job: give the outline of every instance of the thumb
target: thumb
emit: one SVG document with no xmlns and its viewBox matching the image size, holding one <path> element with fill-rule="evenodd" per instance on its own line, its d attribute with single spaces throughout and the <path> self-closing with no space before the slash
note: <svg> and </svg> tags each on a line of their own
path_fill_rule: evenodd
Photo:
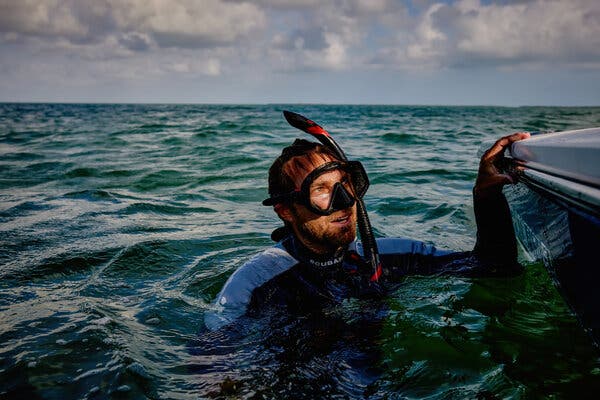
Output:
<svg viewBox="0 0 600 400">
<path fill-rule="evenodd" d="M 514 184 L 515 182 L 515 180 L 511 175 L 507 174 L 498 174 L 496 180 L 499 182 L 497 183 L 503 185 L 510 184 Z"/>
<path fill-rule="evenodd" d="M 513 178 L 506 174 L 494 174 L 478 181 L 475 186 L 476 192 L 481 195 L 485 195 L 489 194 L 494 193 L 501 190 L 504 185 L 514 183 Z"/>
</svg>

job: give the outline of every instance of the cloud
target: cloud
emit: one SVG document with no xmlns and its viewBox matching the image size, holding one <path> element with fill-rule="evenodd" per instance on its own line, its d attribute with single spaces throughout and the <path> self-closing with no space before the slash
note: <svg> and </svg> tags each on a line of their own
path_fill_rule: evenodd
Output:
<svg viewBox="0 0 600 400">
<path fill-rule="evenodd" d="M 325 38 L 326 32 L 322 27 L 315 27 L 313 28 L 299 28 L 291 32 L 287 35 L 276 35 L 273 39 L 272 43 L 275 48 L 286 50 L 297 50 L 301 49 L 320 50 L 325 49 L 328 45 Z"/>
<path fill-rule="evenodd" d="M 264 13 L 260 8 L 249 2 L 239 2 L 233 3 L 220 0 L 99 0 L 92 1 L 64 0 L 48 0 L 44 1 L 28 0 L 0 0 L 0 32 L 9 33 L 13 36 L 32 37 L 50 40 L 60 38 L 74 44 L 86 44 L 102 42 L 109 36 L 116 36 L 124 46 L 133 49 L 147 49 L 152 41 L 158 47 L 173 47 L 198 48 L 237 44 L 246 37 L 264 28 L 266 22 Z"/>
<path fill-rule="evenodd" d="M 95 41 L 94 34 L 103 34 L 94 30 L 109 22 L 105 20 L 106 3 L 98 2 L 94 7 L 77 7 L 77 3 L 70 1 L 43 1 L 27 0 L 19 1 L 1 0 L 0 5 L 0 32 L 10 33 L 12 37 L 22 36 L 27 37 L 42 37 L 54 39 L 61 37 L 66 38 L 75 43 L 83 43 Z"/>
<path fill-rule="evenodd" d="M 457 51 L 466 56 L 501 61 L 518 62 L 535 60 L 546 61 L 586 61 L 600 58 L 600 3 L 596 1 L 573 0 L 569 1 L 545 1 L 539 0 L 535 2 L 502 6 L 493 4 L 488 6 L 464 10 L 455 22 L 461 36 L 456 43 Z"/>
<path fill-rule="evenodd" d="M 350 70 L 354 68 L 362 68 L 367 55 L 372 52 L 368 38 L 373 28 L 378 29 L 387 19 L 406 14 L 406 9 L 396 1 L 386 0 L 335 0 L 316 4 L 312 1 L 306 0 L 287 1 L 263 0 L 259 3 L 268 10 L 272 21 L 286 21 L 287 25 L 282 29 L 277 30 L 269 43 L 267 52 L 274 69 L 288 72 L 312 70 Z"/>
<path fill-rule="evenodd" d="M 353 65 L 348 63 L 348 50 L 350 46 L 348 38 L 341 34 L 316 27 L 313 29 L 299 29 L 292 32 L 288 35 L 277 35 L 273 38 L 269 54 L 272 65 L 276 70 L 284 71 L 315 70 L 338 70 Z"/>
<path fill-rule="evenodd" d="M 140 81 L 145 77 L 150 79 L 175 73 L 185 76 L 201 75 L 214 77 L 232 69 L 227 66 L 244 64 L 239 55 L 245 53 L 239 49 L 254 38 L 261 37 L 267 24 L 266 14 L 260 7 L 250 2 L 233 2 L 224 0 L 29 0 L 0 0 L 0 68 L 6 72 L 4 79 L 26 81 L 42 76 L 49 80 L 67 85 L 117 81 Z M 39 67 L 23 69 L 18 64 L 45 64 L 45 68 Z M 67 75 L 63 74 L 66 69 L 72 71 Z M 32 77 L 27 79 L 27 70 Z"/>
<path fill-rule="evenodd" d="M 0 67 L 6 81 L 28 82 L 28 75 L 67 84 L 76 74 L 78 82 L 142 80 L 146 77 L 158 79 L 176 74 L 187 78 L 226 79 L 267 80 L 275 73 L 285 73 L 329 71 L 337 72 L 394 71 L 400 69 L 459 70 L 467 68 L 510 69 L 542 68 L 548 65 L 587 68 L 600 68 L 600 3 L 596 0 L 490 0 L 483 2 L 476 0 L 443 1 L 429 0 L 333 0 L 325 2 L 313 0 L 0 0 Z M 44 71 L 26 68 L 21 65 L 44 65 Z"/>
<path fill-rule="evenodd" d="M 261 30 L 266 24 L 264 13 L 256 6 L 250 2 L 232 3 L 219 0 L 205 0 L 201 1 L 185 0 L 168 1 L 162 0 L 132 0 L 128 1 L 115 2 L 113 9 L 121 11 L 115 15 L 119 25 L 123 29 L 133 29 L 147 32 L 153 36 L 159 46 L 176 47 L 209 47 L 215 45 L 232 44 L 257 31 Z"/>
<path fill-rule="evenodd" d="M 336 0 L 316 6 L 312 1 L 290 1 L 262 0 L 259 4 L 269 12 L 270 20 L 284 19 L 293 12 L 296 18 L 290 19 L 285 27 L 275 30 L 267 51 L 273 69 L 287 71 L 324 69 L 335 70 L 365 70 L 373 67 L 388 69 L 425 69 L 434 70 L 446 68 L 458 69 L 475 67 L 494 68 L 543 68 L 547 62 L 572 67 L 587 67 L 600 64 L 600 2 L 593 0 L 504 0 L 481 2 L 477 0 L 461 0 L 452 2 L 423 0 L 404 3 L 390 1 Z"/>
<path fill-rule="evenodd" d="M 221 66 L 219 60 L 215 58 L 210 58 L 202 60 L 195 60 L 183 59 L 176 61 L 167 63 L 165 70 L 170 72 L 174 72 L 180 74 L 195 74 L 199 73 L 204 75 L 213 76 L 218 76 L 221 72 Z"/>
<path fill-rule="evenodd" d="M 132 32 L 133 33 L 122 34 L 118 39 L 119 43 L 124 47 L 130 50 L 135 51 L 145 51 L 150 49 L 151 44 L 152 40 L 147 34 L 143 34 Z"/>
<path fill-rule="evenodd" d="M 575 66 L 588 66 L 590 62 L 600 64 L 600 2 L 593 0 L 574 0 L 570 1 L 546 0 L 503 2 L 483 4 L 476 0 L 463 0 L 451 4 L 437 3 L 428 5 L 420 15 L 415 26 L 408 30 L 398 27 L 398 38 L 394 45 L 381 48 L 371 62 L 377 64 L 394 64 L 399 67 L 426 67 L 433 68 L 448 67 L 459 68 L 476 66 L 515 67 L 535 64 L 542 65 L 549 62 Z"/>
</svg>

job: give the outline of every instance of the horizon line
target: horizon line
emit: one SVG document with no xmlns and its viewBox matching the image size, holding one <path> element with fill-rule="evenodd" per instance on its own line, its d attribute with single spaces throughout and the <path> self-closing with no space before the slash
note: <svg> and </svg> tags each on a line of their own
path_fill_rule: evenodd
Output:
<svg viewBox="0 0 600 400">
<path fill-rule="evenodd" d="M 587 104 L 583 105 L 530 104 L 514 105 L 486 104 L 447 104 L 427 103 L 419 104 L 397 103 L 357 103 L 301 102 L 254 102 L 250 103 L 236 102 L 162 102 L 154 101 L 146 102 L 138 101 L 125 102 L 117 101 L 115 102 L 103 101 L 14 101 L 0 100 L 0 104 L 39 104 L 72 105 L 184 105 L 223 106 L 258 106 L 281 105 L 323 106 L 387 106 L 410 107 L 487 107 L 510 108 L 539 107 L 581 108 L 591 108 L 600 107 L 600 104 L 596 105 Z"/>
</svg>

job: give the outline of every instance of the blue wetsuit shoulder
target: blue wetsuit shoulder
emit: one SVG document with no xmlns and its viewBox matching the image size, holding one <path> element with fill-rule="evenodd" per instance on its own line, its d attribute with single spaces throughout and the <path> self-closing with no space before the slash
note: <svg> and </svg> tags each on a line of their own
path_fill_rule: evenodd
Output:
<svg viewBox="0 0 600 400">
<path fill-rule="evenodd" d="M 281 242 L 257 255 L 239 268 L 231 275 L 218 295 L 212 309 L 205 314 L 205 324 L 209 329 L 213 330 L 232 322 L 244 314 L 251 299 L 253 291 L 278 275 L 286 271 L 298 263 L 296 259 L 286 251 Z"/>
</svg>

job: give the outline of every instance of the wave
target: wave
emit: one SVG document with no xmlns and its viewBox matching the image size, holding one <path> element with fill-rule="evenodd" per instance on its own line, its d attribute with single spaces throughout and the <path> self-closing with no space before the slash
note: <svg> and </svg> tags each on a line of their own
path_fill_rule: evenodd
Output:
<svg viewBox="0 0 600 400">
<path fill-rule="evenodd" d="M 404 145 L 413 144 L 427 144 L 431 141 L 424 134 L 420 135 L 411 134 L 407 133 L 399 133 L 393 132 L 391 133 L 384 133 L 381 137 L 384 141 L 395 144 L 406 144 Z"/>
<path fill-rule="evenodd" d="M 152 213 L 168 215 L 182 215 L 198 213 L 214 213 L 218 211 L 208 207 L 192 207 L 185 205 L 178 205 L 178 206 L 166 204 L 146 203 L 135 203 L 126 207 L 123 211 L 119 211 L 119 215 L 131 215 L 141 213 L 143 214 L 148 213 Z"/>
</svg>

